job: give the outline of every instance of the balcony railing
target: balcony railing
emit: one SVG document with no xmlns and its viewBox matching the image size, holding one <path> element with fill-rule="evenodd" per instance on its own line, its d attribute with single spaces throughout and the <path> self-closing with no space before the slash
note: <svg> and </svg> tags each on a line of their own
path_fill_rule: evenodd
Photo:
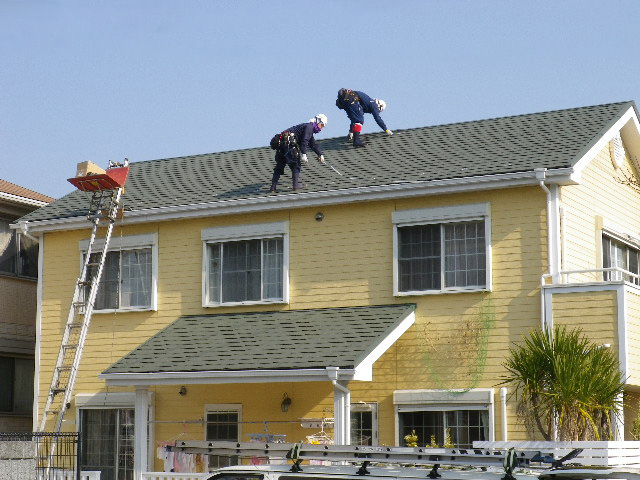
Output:
<svg viewBox="0 0 640 480">
<path fill-rule="evenodd" d="M 618 267 L 610 267 L 608 268 L 589 269 L 579 270 L 566 270 L 558 272 L 559 279 L 558 284 L 582 283 L 623 281 L 640 287 L 640 275 Z M 541 278 L 541 285 L 549 285 L 549 281 L 553 282 L 553 275 L 549 274 L 544 274 Z"/>
</svg>

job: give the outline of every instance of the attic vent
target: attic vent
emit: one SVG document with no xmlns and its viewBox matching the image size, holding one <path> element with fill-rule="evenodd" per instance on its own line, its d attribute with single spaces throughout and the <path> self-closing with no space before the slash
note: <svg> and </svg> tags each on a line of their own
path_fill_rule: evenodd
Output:
<svg viewBox="0 0 640 480">
<path fill-rule="evenodd" d="M 626 154 L 623 142 L 620 133 L 618 132 L 611 142 L 611 155 L 613 163 L 615 168 L 620 168 L 624 165 Z"/>
</svg>

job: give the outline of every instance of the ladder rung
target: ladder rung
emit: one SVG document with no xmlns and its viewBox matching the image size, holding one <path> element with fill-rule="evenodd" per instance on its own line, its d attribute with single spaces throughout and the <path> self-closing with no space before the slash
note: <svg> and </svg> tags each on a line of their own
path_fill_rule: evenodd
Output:
<svg viewBox="0 0 640 480">
<path fill-rule="evenodd" d="M 60 366 L 56 367 L 58 371 L 70 371 L 72 367 L 70 366 L 66 366 Z"/>
<path fill-rule="evenodd" d="M 79 286 L 89 286 L 93 283 L 90 281 L 81 281 L 81 280 L 77 282 L 78 287 Z"/>
<path fill-rule="evenodd" d="M 58 409 L 49 409 L 51 410 L 46 410 L 45 413 L 47 415 L 56 415 L 58 414 L 60 410 Z"/>
<path fill-rule="evenodd" d="M 81 328 L 83 324 L 82 322 L 75 322 L 71 323 L 68 323 L 67 326 L 69 329 L 76 328 Z"/>
<path fill-rule="evenodd" d="M 60 393 L 62 393 L 66 392 L 66 388 L 60 388 L 56 389 L 52 389 L 50 393 L 54 396 Z"/>
<path fill-rule="evenodd" d="M 77 348 L 78 346 L 78 344 L 65 344 L 67 345 L 62 345 L 62 348 L 65 349 L 70 349 Z"/>
</svg>

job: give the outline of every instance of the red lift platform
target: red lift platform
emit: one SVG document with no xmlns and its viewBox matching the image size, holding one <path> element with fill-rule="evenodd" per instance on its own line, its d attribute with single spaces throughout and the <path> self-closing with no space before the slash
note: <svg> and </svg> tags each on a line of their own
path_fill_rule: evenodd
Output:
<svg viewBox="0 0 640 480">
<path fill-rule="evenodd" d="M 68 181 L 81 191 L 92 192 L 103 190 L 114 190 L 123 187 L 127 179 L 129 171 L 128 165 L 123 167 L 109 168 L 103 174 L 91 175 L 69 178 Z"/>
</svg>

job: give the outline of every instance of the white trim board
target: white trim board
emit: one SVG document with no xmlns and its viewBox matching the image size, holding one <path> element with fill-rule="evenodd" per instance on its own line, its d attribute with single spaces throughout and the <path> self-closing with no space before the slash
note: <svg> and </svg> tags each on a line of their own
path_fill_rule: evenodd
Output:
<svg viewBox="0 0 640 480">
<path fill-rule="evenodd" d="M 382 200 L 407 198 L 455 193 L 539 185 L 535 170 L 515 173 L 430 181 L 422 181 L 305 193 L 296 193 L 274 196 L 263 196 L 244 199 L 155 208 L 127 212 L 121 222 L 126 225 L 180 219 L 210 217 L 279 210 Z M 62 219 L 36 220 L 26 223 L 30 232 L 68 230 L 90 228 L 91 224 L 82 216 Z M 546 170 L 546 183 L 556 183 L 564 185 L 576 184 L 573 167 Z"/>
</svg>

